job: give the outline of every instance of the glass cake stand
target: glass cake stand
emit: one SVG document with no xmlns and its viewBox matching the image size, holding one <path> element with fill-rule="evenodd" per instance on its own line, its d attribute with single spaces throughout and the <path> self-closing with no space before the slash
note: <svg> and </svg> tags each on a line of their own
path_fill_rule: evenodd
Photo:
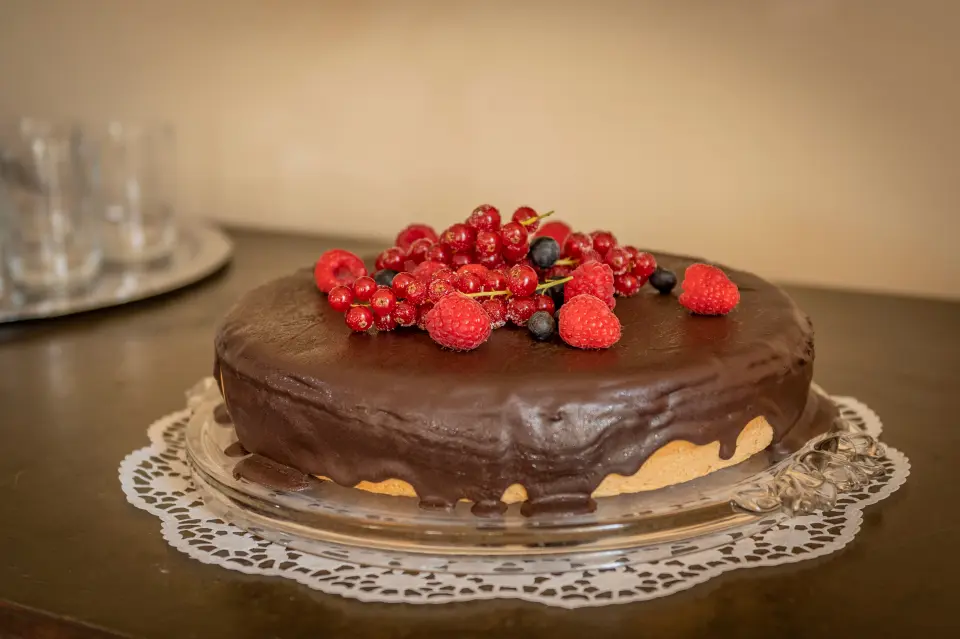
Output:
<svg viewBox="0 0 960 639">
<path fill-rule="evenodd" d="M 206 505 L 218 516 L 264 539 L 309 553 L 383 567 L 477 574 L 511 572 L 556 572 L 660 560 L 716 547 L 772 527 L 786 518 L 832 507 L 838 493 L 858 489 L 884 471 L 879 462 L 884 450 L 875 439 L 844 420 L 838 420 L 834 431 L 814 438 L 794 454 L 778 461 L 760 453 L 740 464 L 685 483 L 648 492 L 597 499 L 596 511 L 581 515 L 521 516 L 518 505 L 511 505 L 505 514 L 490 518 L 474 516 L 465 502 L 450 511 L 420 509 L 417 499 L 374 494 L 316 479 L 305 491 L 282 492 L 234 476 L 233 469 L 241 458 L 224 453 L 237 440 L 233 427 L 215 422 L 213 412 L 222 399 L 211 377 L 188 394 L 193 413 L 186 429 L 186 453 L 197 485 Z"/>
</svg>

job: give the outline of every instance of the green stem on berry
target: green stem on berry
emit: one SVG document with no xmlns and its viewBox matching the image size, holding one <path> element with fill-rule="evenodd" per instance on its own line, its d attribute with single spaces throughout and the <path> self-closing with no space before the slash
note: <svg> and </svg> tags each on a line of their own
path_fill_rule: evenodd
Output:
<svg viewBox="0 0 960 639">
<path fill-rule="evenodd" d="M 465 293 L 464 295 L 467 297 L 490 297 L 502 295 L 509 295 L 512 293 L 508 290 L 503 291 L 484 291 L 473 293 Z"/>
<path fill-rule="evenodd" d="M 521 225 L 526 226 L 533 224 L 541 220 L 554 214 L 556 212 L 552 210 L 551 211 L 541 214 L 535 217 L 530 218 L 519 222 Z"/>
<path fill-rule="evenodd" d="M 557 285 L 565 283 L 573 279 L 572 275 L 562 278 L 553 280 L 549 280 L 537 286 L 537 290 L 544 290 L 552 287 Z"/>
<path fill-rule="evenodd" d="M 558 260 L 554 264 L 554 266 L 572 266 L 577 265 L 579 261 L 572 258 L 563 258 Z"/>
<path fill-rule="evenodd" d="M 536 286 L 536 291 L 541 292 L 552 287 L 565 283 L 573 279 L 572 275 L 567 277 L 554 280 L 549 280 Z M 467 297 L 490 297 L 503 295 L 508 296 L 512 295 L 511 291 L 507 290 L 502 291 L 485 291 L 463 294 Z"/>
</svg>

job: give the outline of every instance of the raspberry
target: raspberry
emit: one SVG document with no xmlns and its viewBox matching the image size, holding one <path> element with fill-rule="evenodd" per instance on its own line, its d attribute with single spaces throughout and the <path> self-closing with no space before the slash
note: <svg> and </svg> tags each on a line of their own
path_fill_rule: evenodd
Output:
<svg viewBox="0 0 960 639">
<path fill-rule="evenodd" d="M 401 230 L 397 236 L 394 244 L 405 251 L 408 251 L 412 243 L 419 239 L 427 239 L 432 243 L 437 241 L 438 237 L 433 228 L 424 224 L 412 224 Z"/>
<path fill-rule="evenodd" d="M 414 241 L 409 247 L 407 253 L 407 258 L 417 264 L 423 262 L 426 258 L 427 253 L 433 245 L 433 242 L 426 238 L 422 238 Z"/>
<path fill-rule="evenodd" d="M 484 204 L 477 207 L 470 215 L 467 220 L 467 224 L 478 231 L 496 232 L 500 227 L 501 219 L 498 209 L 488 204 Z"/>
<path fill-rule="evenodd" d="M 528 243 L 528 236 L 527 229 L 517 222 L 511 222 L 506 224 L 501 228 L 500 233 L 504 249 L 509 246 L 526 246 Z"/>
<path fill-rule="evenodd" d="M 461 292 L 468 294 L 480 292 L 485 279 L 473 273 L 467 272 L 463 272 L 456 275 L 455 288 Z"/>
<path fill-rule="evenodd" d="M 340 285 L 333 288 L 328 295 L 328 301 L 332 309 L 338 312 L 345 312 L 351 307 L 354 297 L 351 287 Z"/>
<path fill-rule="evenodd" d="M 530 249 L 526 243 L 521 245 L 504 245 L 501 253 L 503 260 L 509 264 L 515 264 L 525 260 Z"/>
<path fill-rule="evenodd" d="M 593 244 L 593 248 L 602 256 L 607 254 L 606 253 L 618 244 L 613 234 L 607 231 L 593 231 L 590 235 Z"/>
<path fill-rule="evenodd" d="M 374 323 L 378 332 L 385 332 L 394 330 L 397 326 L 392 314 L 388 313 L 387 314 L 375 316 Z"/>
<path fill-rule="evenodd" d="M 453 253 L 449 246 L 439 243 L 434 243 L 427 251 L 425 255 L 425 260 L 439 262 L 445 264 L 449 264 L 453 258 Z"/>
<path fill-rule="evenodd" d="M 432 279 L 433 273 L 441 269 L 447 268 L 445 263 L 427 260 L 423 262 L 416 267 L 411 274 L 425 284 L 429 283 Z"/>
<path fill-rule="evenodd" d="M 370 299 L 370 307 L 373 313 L 379 317 L 382 317 L 391 314 L 396 306 L 397 302 L 396 296 L 390 288 L 382 287 L 373 293 Z"/>
<path fill-rule="evenodd" d="M 524 326 L 537 309 L 537 303 L 530 297 L 512 297 L 507 304 L 507 319 L 519 326 Z"/>
<path fill-rule="evenodd" d="M 540 294 L 533 297 L 536 304 L 536 311 L 546 311 L 552 316 L 555 310 L 555 304 L 552 298 L 548 295 Z"/>
<path fill-rule="evenodd" d="M 726 315 L 739 303 L 740 297 L 739 289 L 722 270 L 714 266 L 703 264 L 693 264 L 687 268 L 681 286 L 683 292 L 679 296 L 680 304 L 695 314 L 706 315 Z"/>
<path fill-rule="evenodd" d="M 491 332 L 491 319 L 478 301 L 459 294 L 453 294 L 440 299 L 426 317 L 426 327 L 431 338 L 440 345 L 453 350 L 464 351 L 473 350 L 486 341 Z"/>
<path fill-rule="evenodd" d="M 407 327 L 412 326 L 416 323 L 417 313 L 417 308 L 409 302 L 401 301 L 397 303 L 392 315 L 395 322 L 398 326 Z"/>
<path fill-rule="evenodd" d="M 447 228 L 441 235 L 440 240 L 442 244 L 449 246 L 453 252 L 462 252 L 472 248 L 476 237 L 476 231 L 471 227 L 462 223 L 456 223 Z"/>
<path fill-rule="evenodd" d="M 353 286 L 353 290 L 356 300 L 363 302 L 368 301 L 377 289 L 379 287 L 372 278 L 365 276 L 356 280 Z"/>
<path fill-rule="evenodd" d="M 427 287 L 427 295 L 431 301 L 436 302 L 448 295 L 455 292 L 454 286 L 450 283 L 442 279 L 435 279 Z"/>
<path fill-rule="evenodd" d="M 398 247 L 391 247 L 382 252 L 376 259 L 375 266 L 377 270 L 387 269 L 397 271 L 402 271 L 406 258 L 406 252 Z"/>
<path fill-rule="evenodd" d="M 333 249 L 322 254 L 315 265 L 314 274 L 314 280 L 319 290 L 328 294 L 335 286 L 342 285 L 351 286 L 360 277 L 367 275 L 367 270 L 362 260 L 353 253 L 340 249 Z"/>
<path fill-rule="evenodd" d="M 539 227 L 538 213 L 533 208 L 526 206 L 522 206 L 517 209 L 512 216 L 512 221 L 521 224 L 526 227 L 527 232 L 531 234 L 535 232 Z M 524 224 L 522 224 L 528 220 L 534 220 Z"/>
<path fill-rule="evenodd" d="M 581 265 L 571 273 L 573 279 L 565 284 L 564 297 L 566 302 L 581 294 L 590 294 L 604 301 L 611 309 L 615 307 L 614 292 L 614 277 L 611 269 L 608 265 L 597 262 L 590 262 Z"/>
<path fill-rule="evenodd" d="M 508 288 L 513 295 L 520 297 L 526 297 L 532 295 L 536 290 L 538 283 L 537 274 L 533 268 L 519 264 L 512 267 L 508 274 Z"/>
<path fill-rule="evenodd" d="M 593 246 L 592 241 L 586 234 L 580 233 L 570 233 L 563 244 L 562 256 L 573 259 L 580 259 L 583 254 L 588 250 L 592 250 Z"/>
<path fill-rule="evenodd" d="M 559 312 L 559 333 L 564 342 L 575 347 L 585 349 L 597 349 L 608 348 L 617 342 L 621 335 L 621 326 L 619 320 L 603 300 L 588 294 L 581 294 L 567 300 Z"/>
<path fill-rule="evenodd" d="M 562 248 L 571 231 L 569 226 L 562 222 L 554 221 L 543 225 L 537 233 L 537 237 L 552 237 Z"/>
<path fill-rule="evenodd" d="M 623 248 L 619 247 L 612 247 L 605 255 L 603 261 L 610 266 L 615 275 L 620 275 L 625 273 L 631 268 L 631 256 L 629 252 Z"/>
<path fill-rule="evenodd" d="M 502 247 L 502 240 L 500 234 L 494 231 L 478 231 L 476 237 L 475 246 L 474 250 L 478 256 L 489 255 L 499 255 Z"/>
<path fill-rule="evenodd" d="M 507 303 L 501 298 L 494 298 L 485 300 L 480 304 L 489 317 L 492 329 L 496 329 L 505 325 L 507 318 Z"/>
<path fill-rule="evenodd" d="M 637 277 L 642 285 L 646 282 L 656 269 L 657 265 L 655 257 L 651 253 L 641 252 L 634 259 L 633 264 L 630 272 Z"/>
<path fill-rule="evenodd" d="M 426 317 L 433 308 L 435 304 L 431 301 L 427 300 L 417 306 L 417 315 L 416 322 L 418 327 L 423 330 L 426 330 Z"/>
<path fill-rule="evenodd" d="M 354 306 L 349 308 L 345 315 L 345 322 L 350 329 L 355 332 L 365 332 L 373 327 L 375 318 L 372 312 L 368 307 L 362 306 Z"/>
<path fill-rule="evenodd" d="M 621 296 L 628 297 L 636 294 L 639 290 L 641 285 L 639 279 L 635 276 L 629 273 L 623 273 L 615 277 L 614 285 L 616 294 Z"/>
</svg>

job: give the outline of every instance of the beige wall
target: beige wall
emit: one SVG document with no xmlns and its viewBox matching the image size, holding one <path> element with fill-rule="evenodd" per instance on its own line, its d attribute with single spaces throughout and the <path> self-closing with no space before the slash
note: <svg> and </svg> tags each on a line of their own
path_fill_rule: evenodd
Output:
<svg viewBox="0 0 960 639">
<path fill-rule="evenodd" d="M 960 87 L 960 3 L 955 0 L 752 0 L 717 2 L 357 2 L 217 0 L 0 0 L 0 114 L 172 119 L 179 128 L 183 210 L 235 223 L 387 237 L 413 217 L 440 225 L 463 217 L 479 202 L 554 208 L 578 228 L 608 227 L 636 244 L 710 256 L 781 280 L 960 296 Z"/>
</svg>

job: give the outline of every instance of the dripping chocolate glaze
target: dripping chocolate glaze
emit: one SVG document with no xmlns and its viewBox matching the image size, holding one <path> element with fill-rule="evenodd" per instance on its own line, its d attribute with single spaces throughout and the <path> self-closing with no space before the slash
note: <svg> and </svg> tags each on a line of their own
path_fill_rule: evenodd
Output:
<svg viewBox="0 0 960 639">
<path fill-rule="evenodd" d="M 226 402 L 240 441 L 247 450 L 310 474 L 324 475 L 345 486 L 397 477 L 412 484 L 423 503 L 452 506 L 462 497 L 484 505 L 478 508 L 489 511 L 510 484 L 522 483 L 530 497 L 524 511 L 589 509 L 591 493 L 608 473 L 633 474 L 653 452 L 674 439 L 704 444 L 719 440 L 723 457 L 730 458 L 742 428 L 758 415 L 766 416 L 781 450 L 796 439 L 827 430 L 832 420 L 829 410 L 811 402 L 810 382 L 813 369 L 813 333 L 809 320 L 780 289 L 749 273 L 726 270 L 741 289 L 741 304 L 726 317 L 693 317 L 677 303 L 676 295 L 661 296 L 647 286 L 636 297 L 618 300 L 616 312 L 623 326 L 623 337 L 606 351 L 580 351 L 558 342 L 538 343 L 522 329 L 500 328 L 475 352 L 455 353 L 441 349 L 423 332 L 404 330 L 373 336 L 351 334 L 315 287 L 307 269 L 251 291 L 229 312 L 216 337 L 215 375 L 222 376 Z M 692 259 L 658 255 L 662 264 L 681 273 Z"/>
</svg>

